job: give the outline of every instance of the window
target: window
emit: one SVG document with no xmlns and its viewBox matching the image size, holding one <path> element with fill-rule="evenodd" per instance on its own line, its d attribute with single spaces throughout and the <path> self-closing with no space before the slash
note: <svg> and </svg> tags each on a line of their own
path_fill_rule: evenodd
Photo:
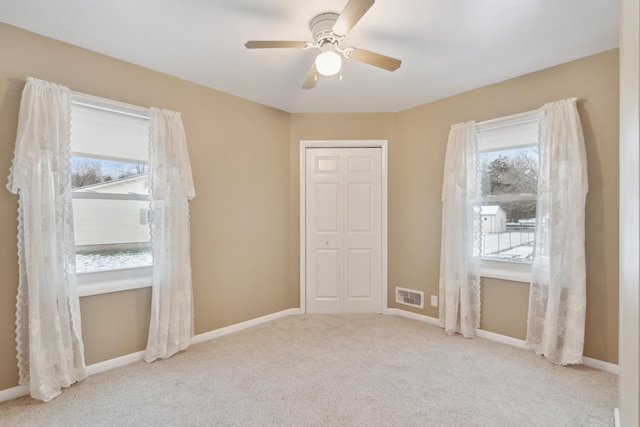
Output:
<svg viewBox="0 0 640 427">
<path fill-rule="evenodd" d="M 482 194 L 482 205 L 476 221 L 475 232 L 480 233 L 479 246 L 476 251 L 483 261 L 483 275 L 512 280 L 527 281 L 532 257 L 536 218 L 537 189 L 539 164 L 538 155 L 538 127 L 537 112 L 533 111 L 477 124 L 477 132 Z"/>
<path fill-rule="evenodd" d="M 81 295 L 148 286 L 152 263 L 149 220 L 149 164 L 148 149 L 149 121 L 145 110 L 106 100 L 74 95 L 72 99 L 71 116 L 71 177 L 72 183 L 74 227 L 76 250 L 76 265 Z"/>
</svg>

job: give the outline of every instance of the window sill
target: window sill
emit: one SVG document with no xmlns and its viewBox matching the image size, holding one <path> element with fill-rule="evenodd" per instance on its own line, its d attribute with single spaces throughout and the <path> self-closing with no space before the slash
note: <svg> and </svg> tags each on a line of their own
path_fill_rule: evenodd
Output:
<svg viewBox="0 0 640 427">
<path fill-rule="evenodd" d="M 147 267 L 143 267 L 88 273 L 81 273 L 77 275 L 78 279 L 78 291 L 79 297 L 83 297 L 130 290 L 151 287 L 152 283 L 152 266 Z"/>
<path fill-rule="evenodd" d="M 481 276 L 484 277 L 526 283 L 530 283 L 531 277 L 531 265 L 527 264 L 510 262 L 490 261 L 482 261 L 482 269 Z"/>
</svg>

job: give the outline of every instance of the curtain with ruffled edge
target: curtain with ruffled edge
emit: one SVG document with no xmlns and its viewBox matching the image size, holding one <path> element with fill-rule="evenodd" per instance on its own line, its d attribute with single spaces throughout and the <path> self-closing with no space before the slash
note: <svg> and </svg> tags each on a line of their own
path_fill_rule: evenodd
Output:
<svg viewBox="0 0 640 427">
<path fill-rule="evenodd" d="M 70 122 L 71 96 L 69 88 L 29 77 L 22 94 L 15 151 L 7 187 L 9 191 L 19 196 L 18 225 L 18 245 L 19 277 L 16 320 L 16 336 L 20 384 L 29 384 L 31 397 L 47 402 L 59 395 L 62 389 L 86 377 L 76 273 L 70 169 Z"/>
<path fill-rule="evenodd" d="M 479 230 L 478 231 L 481 202 L 480 181 L 478 177 L 478 152 L 475 122 L 452 125 L 449 135 L 446 154 L 442 198 L 443 205 L 439 289 L 440 300 L 439 309 L 439 324 L 449 336 L 459 332 L 465 337 L 474 338 L 480 321 L 480 287 Z"/>
<path fill-rule="evenodd" d="M 585 202 L 588 189 L 586 156 L 583 133 L 576 105 L 576 98 L 545 104 L 539 111 L 539 148 L 540 164 L 534 252 L 532 263 L 532 279 L 530 291 L 527 336 L 526 341 L 529 348 L 553 362 L 560 365 L 581 363 L 584 344 L 586 304 L 585 236 Z"/>
<path fill-rule="evenodd" d="M 193 305 L 190 254 L 189 201 L 195 197 L 195 192 L 183 123 L 179 113 L 151 107 L 150 132 L 151 209 L 152 252 L 154 261 L 153 272 L 151 318 L 145 361 L 150 362 L 158 358 L 166 358 L 188 347 L 193 334 Z"/>
</svg>

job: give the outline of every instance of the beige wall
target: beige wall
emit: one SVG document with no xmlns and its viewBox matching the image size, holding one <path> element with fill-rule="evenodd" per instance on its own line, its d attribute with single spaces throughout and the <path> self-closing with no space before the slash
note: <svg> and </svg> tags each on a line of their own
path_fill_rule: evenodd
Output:
<svg viewBox="0 0 640 427">
<path fill-rule="evenodd" d="M 157 106 L 181 112 L 186 129 L 197 194 L 191 205 L 192 255 L 196 333 L 201 333 L 299 305 L 299 140 L 304 139 L 385 139 L 389 141 L 389 307 L 408 309 L 392 302 L 395 285 L 424 291 L 426 296 L 438 293 L 442 169 L 449 125 L 471 119 L 479 121 L 538 108 L 546 102 L 577 96 L 587 144 L 590 192 L 587 201 L 587 231 L 588 299 L 586 355 L 613 363 L 617 361 L 618 172 L 617 167 L 618 80 L 617 51 L 611 51 L 397 113 L 365 114 L 289 114 L 88 51 L 0 24 L 0 171 L 8 171 L 13 150 L 20 96 L 27 75 L 67 85 L 73 90 L 143 106 Z M 87 362 L 91 364 L 143 349 L 146 343 L 150 294 L 148 289 L 81 298 Z M 0 310 L 0 390 L 17 385 L 14 343 L 14 310 L 17 285 L 16 232 L 17 197 L 4 190 L 0 192 Z M 528 292 L 527 285 L 487 279 L 483 281 L 483 329 L 519 338 L 524 338 Z M 437 310 L 428 306 L 418 313 L 436 317 Z"/>
<path fill-rule="evenodd" d="M 586 208 L 587 294 L 588 301 L 585 356 L 617 364 L 618 329 L 618 51 L 614 50 L 396 113 L 378 114 L 291 114 L 291 149 L 291 278 L 295 300 L 299 297 L 299 141 L 306 139 L 389 139 L 388 224 L 389 240 L 388 307 L 407 310 L 432 317 L 438 317 L 438 309 L 429 305 L 430 295 L 438 295 L 441 225 L 441 189 L 447 138 L 450 125 L 470 120 L 481 121 L 536 109 L 548 102 L 571 97 L 578 97 L 588 157 L 589 191 Z M 527 284 L 483 278 L 481 329 L 521 339 L 525 339 L 529 289 Z M 393 297 L 397 286 L 424 291 L 426 306 L 423 310 L 396 304 Z"/>
<path fill-rule="evenodd" d="M 441 205 L 440 201 L 444 155 L 449 128 L 452 124 L 470 120 L 481 121 L 540 108 L 544 103 L 576 96 L 584 131 L 588 161 L 589 191 L 586 208 L 587 308 L 585 356 L 617 364 L 618 331 L 618 51 L 614 50 L 437 101 L 398 114 L 398 146 L 390 163 L 390 215 L 389 234 L 390 246 L 389 275 L 390 291 L 395 285 L 424 291 L 426 296 L 438 294 Z M 484 279 L 482 287 L 482 328 L 521 339 L 525 338 L 528 287 L 524 284 Z M 437 309 L 430 307 L 420 310 L 411 310 L 437 318 Z"/>
<path fill-rule="evenodd" d="M 196 333 L 201 333 L 296 306 L 299 301 L 292 299 L 289 281 L 289 114 L 172 77 L 0 24 L 0 177 L 3 181 L 8 173 L 14 145 L 20 97 L 27 75 L 66 85 L 73 90 L 143 106 L 155 106 L 180 111 L 185 125 L 197 194 L 191 205 L 192 257 Z M 150 293 L 148 289 L 81 298 L 81 306 L 87 363 L 93 363 L 144 349 L 148 327 Z M 0 192 L 0 344 L 0 390 L 17 385 L 17 374 L 14 337 L 14 317 L 17 286 L 16 229 L 17 197 L 4 190 L 3 183 Z"/>
</svg>

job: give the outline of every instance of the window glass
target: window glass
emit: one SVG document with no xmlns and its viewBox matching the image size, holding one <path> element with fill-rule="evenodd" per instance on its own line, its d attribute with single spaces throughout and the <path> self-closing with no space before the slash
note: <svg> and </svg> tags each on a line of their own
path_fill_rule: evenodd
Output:
<svg viewBox="0 0 640 427">
<path fill-rule="evenodd" d="M 538 172 L 538 150 L 536 146 L 528 147 L 486 152 L 480 152 L 480 163 L 482 170 L 482 196 L 495 195 L 537 194 Z"/>
<path fill-rule="evenodd" d="M 123 112 L 117 111 L 117 106 L 90 106 L 83 103 L 72 103 L 71 171 L 76 249 L 76 267 L 78 273 L 89 273 L 148 266 L 152 265 L 149 222 L 148 133 L 148 119 Z"/>
<path fill-rule="evenodd" d="M 538 176 L 538 151 L 536 146 L 480 152 L 481 180 L 483 200 L 480 214 L 477 220 L 480 224 L 476 227 L 481 233 L 479 253 L 486 260 L 531 263 L 536 217 L 536 200 Z"/>
</svg>

